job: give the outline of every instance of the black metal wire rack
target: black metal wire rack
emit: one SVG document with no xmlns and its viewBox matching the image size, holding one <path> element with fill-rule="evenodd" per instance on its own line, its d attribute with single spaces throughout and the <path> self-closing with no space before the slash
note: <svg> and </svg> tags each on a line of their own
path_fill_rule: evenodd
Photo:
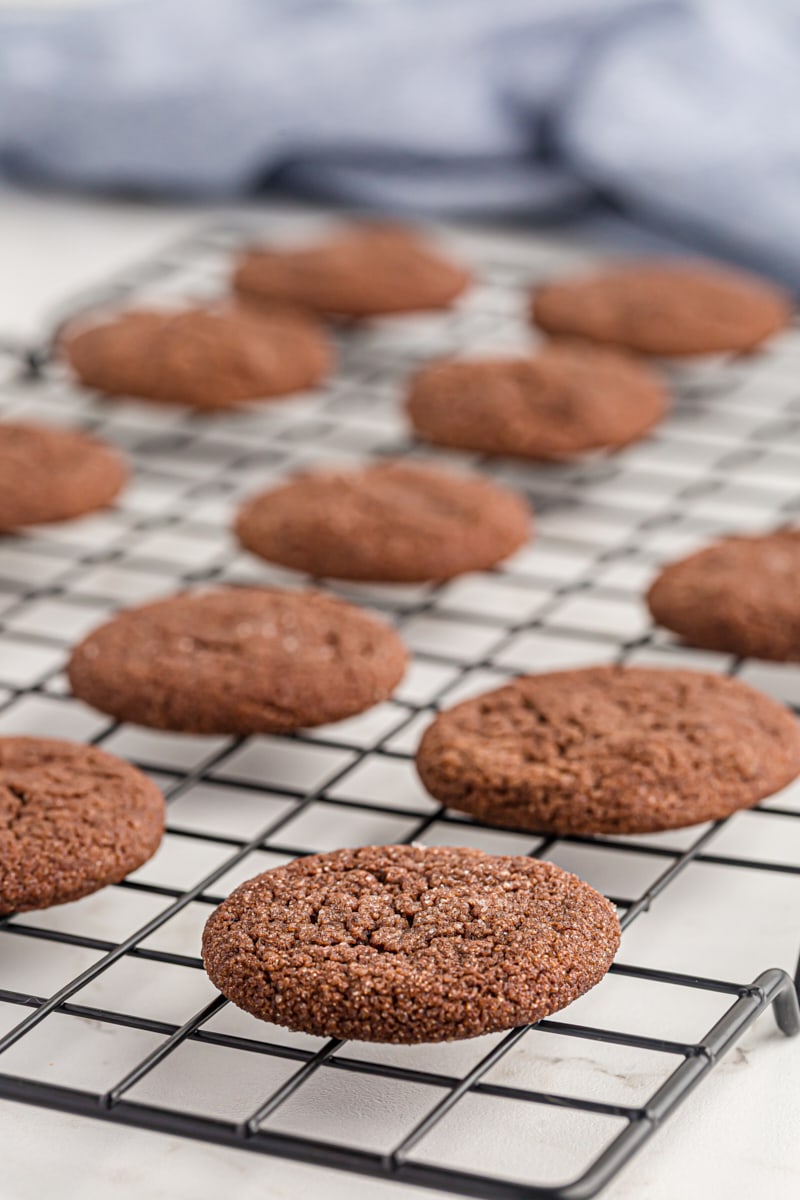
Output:
<svg viewBox="0 0 800 1200">
<path fill-rule="evenodd" d="M 793 330 L 759 356 L 672 370 L 675 410 L 651 439 L 621 454 L 564 467 L 472 462 L 527 492 L 539 513 L 539 539 L 500 570 L 435 587 L 340 587 L 332 589 L 389 613 L 415 653 L 411 671 L 393 700 L 351 721 L 291 738 L 181 738 L 118 725 L 71 699 L 60 674 L 66 647 L 114 608 L 200 582 L 299 582 L 235 552 L 225 531 L 240 497 L 298 466 L 390 454 L 445 458 L 411 442 L 398 404 L 407 371 L 429 355 L 526 345 L 520 289 L 586 257 L 559 242 L 460 236 L 480 275 L 475 292 L 452 314 L 378 322 L 340 334 L 341 371 L 319 392 L 226 418 L 195 416 L 94 396 L 71 386 L 48 344 L 34 347 L 0 385 L 0 414 L 78 425 L 122 446 L 136 466 L 135 481 L 114 511 L 0 542 L 0 733 L 48 733 L 101 744 L 153 773 L 169 798 L 168 834 L 157 857 L 126 881 L 75 904 L 0 921 L 0 1097 L 491 1200 L 590 1197 L 603 1188 L 770 1004 L 784 1034 L 800 1030 L 795 984 L 785 968 L 794 962 L 798 931 L 770 918 L 795 906 L 800 888 L 800 787 L 724 822 L 645 838 L 545 838 L 487 827 L 434 804 L 415 780 L 410 757 L 431 712 L 521 672 L 602 661 L 683 664 L 738 674 L 789 703 L 800 704 L 800 670 L 696 652 L 649 628 L 638 596 L 655 565 L 725 530 L 767 527 L 792 519 L 800 503 L 800 398 L 796 389 L 800 336 Z M 241 880 L 292 856 L 347 845 L 413 840 L 546 856 L 587 878 L 617 902 L 624 931 L 620 959 L 602 984 L 563 1013 L 532 1028 L 458 1044 L 417 1048 L 368 1046 L 293 1035 L 238 1012 L 212 991 L 198 957 L 200 929 L 212 906 Z M 71 305 L 62 317 L 107 302 L 201 296 L 220 287 L 241 231 L 215 227 L 191 237 Z"/>
</svg>

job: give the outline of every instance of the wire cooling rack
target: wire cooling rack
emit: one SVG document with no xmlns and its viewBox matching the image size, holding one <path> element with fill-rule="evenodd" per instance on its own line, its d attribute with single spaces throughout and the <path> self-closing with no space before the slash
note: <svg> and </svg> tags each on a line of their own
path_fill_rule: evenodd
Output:
<svg viewBox="0 0 800 1200">
<path fill-rule="evenodd" d="M 690 650 L 650 626 L 639 598 L 655 567 L 724 531 L 767 528 L 796 517 L 800 496 L 800 335 L 792 330 L 759 355 L 670 370 L 674 413 L 650 439 L 618 455 L 564 467 L 488 462 L 426 450 L 410 441 L 399 401 L 408 370 L 432 355 L 529 347 L 521 288 L 584 262 L 586 253 L 556 241 L 511 241 L 453 233 L 455 248 L 475 264 L 480 284 L 453 313 L 376 322 L 340 333 L 340 373 L 321 390 L 231 416 L 204 417 L 94 396 L 73 386 L 45 344 L 0 371 L 0 415 L 82 427 L 120 446 L 135 463 L 136 477 L 115 510 L 0 541 L 0 733 L 51 734 L 101 745 L 153 773 L 169 799 L 168 833 L 157 857 L 124 882 L 76 903 L 0 921 L 0 1095 L 11 1099 L 463 1194 L 505 1200 L 590 1197 L 609 1181 L 768 1005 L 785 1034 L 800 1029 L 793 979 L 800 894 L 800 785 L 724 822 L 649 837 L 547 838 L 487 827 L 432 803 L 415 778 L 411 756 L 434 708 L 490 688 L 516 673 L 609 661 L 688 666 L 736 674 L 790 704 L 800 705 L 800 669 Z M 527 492 L 539 513 L 538 539 L 499 570 L 434 587 L 335 587 L 334 591 L 387 613 L 415 653 L 410 672 L 393 699 L 354 719 L 287 739 L 176 736 L 113 723 L 68 696 L 61 673 L 66 648 L 116 608 L 206 582 L 304 584 L 303 580 L 237 553 L 226 530 L 239 499 L 290 471 L 317 463 L 356 462 L 387 453 L 471 464 Z M 619 960 L 602 984 L 560 1014 L 533 1027 L 448 1046 L 383 1047 L 298 1036 L 240 1013 L 213 991 L 197 957 L 201 930 L 212 907 L 240 881 L 296 855 L 353 845 L 411 840 L 544 856 L 586 878 L 616 901 L 624 930 Z M 220 289 L 242 232 L 217 227 L 180 243 L 58 315 L 107 302 L 198 297 Z"/>
</svg>

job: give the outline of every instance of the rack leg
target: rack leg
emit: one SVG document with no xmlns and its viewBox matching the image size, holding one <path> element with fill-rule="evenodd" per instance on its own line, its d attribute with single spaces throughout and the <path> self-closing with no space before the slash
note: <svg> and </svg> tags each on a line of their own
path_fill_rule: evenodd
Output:
<svg viewBox="0 0 800 1200">
<path fill-rule="evenodd" d="M 787 1036 L 797 1036 L 800 1032 L 800 1003 L 798 999 L 798 991 L 793 978 L 784 971 L 773 970 L 764 973 L 757 982 L 765 991 L 768 1003 L 772 1004 L 776 1022 L 781 1032 Z"/>
</svg>

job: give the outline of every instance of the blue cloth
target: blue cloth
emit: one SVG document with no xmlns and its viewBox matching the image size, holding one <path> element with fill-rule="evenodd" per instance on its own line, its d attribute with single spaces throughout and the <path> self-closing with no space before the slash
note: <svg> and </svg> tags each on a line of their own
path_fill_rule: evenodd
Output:
<svg viewBox="0 0 800 1200">
<path fill-rule="evenodd" d="M 239 196 L 272 185 L 329 201 L 419 213 L 546 217 L 576 214 L 600 194 L 661 228 L 702 238 L 709 248 L 754 262 L 800 287 L 800 4 L 793 0 L 533 0 L 121 0 L 46 15 L 21 12 L 0 17 L 0 174 L 71 187 L 216 197 Z"/>
</svg>

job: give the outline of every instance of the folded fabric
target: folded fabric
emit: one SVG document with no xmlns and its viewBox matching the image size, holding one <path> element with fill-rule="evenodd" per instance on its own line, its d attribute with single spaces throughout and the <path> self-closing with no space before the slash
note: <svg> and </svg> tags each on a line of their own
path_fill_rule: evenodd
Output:
<svg viewBox="0 0 800 1200">
<path fill-rule="evenodd" d="M 800 285 L 800 139 L 794 118 L 800 99 L 800 6 L 790 0 L 668 0 L 379 0 L 121 0 L 55 13 L 22 13 L 0 17 L 0 174 L 23 179 L 84 188 L 221 197 L 249 194 L 272 185 L 317 198 L 402 211 L 537 217 L 575 213 L 601 194 L 665 227 L 701 235 L 715 248 L 749 259 Z"/>
</svg>

